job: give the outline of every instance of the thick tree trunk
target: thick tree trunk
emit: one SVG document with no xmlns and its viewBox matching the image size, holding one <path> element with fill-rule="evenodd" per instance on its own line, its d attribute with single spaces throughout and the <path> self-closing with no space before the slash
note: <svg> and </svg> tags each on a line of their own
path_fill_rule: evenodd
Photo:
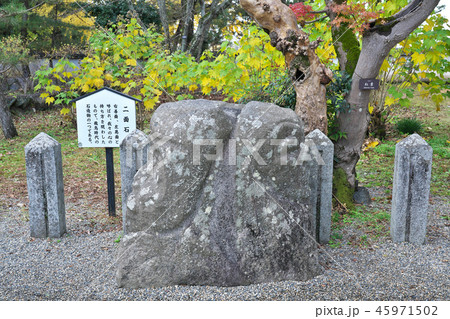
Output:
<svg viewBox="0 0 450 319">
<path fill-rule="evenodd" d="M 356 183 L 356 165 L 360 157 L 362 147 L 370 118 L 368 107 L 370 90 L 359 90 L 359 80 L 362 78 L 376 78 L 378 74 L 383 61 L 387 56 L 390 50 L 397 44 L 402 41 L 428 17 L 439 2 L 439 0 L 414 0 L 402 10 L 390 18 L 385 19 L 386 23 L 382 24 L 378 21 L 373 23 L 368 31 L 363 35 L 362 48 L 352 79 L 352 87 L 348 99 L 351 107 L 349 112 L 341 113 L 338 119 L 339 126 L 339 130 L 346 133 L 346 138 L 339 139 L 335 146 L 335 157 L 337 161 L 336 167 L 343 169 L 346 174 L 350 186 L 354 188 Z"/>
<path fill-rule="evenodd" d="M 321 64 L 319 59 L 315 52 L 319 42 L 310 42 L 307 34 L 298 28 L 296 16 L 291 9 L 285 5 L 279 0 L 240 0 L 241 5 L 244 9 L 250 15 L 258 22 L 260 26 L 270 31 L 271 44 L 284 54 L 289 73 L 294 83 L 297 98 L 296 105 L 296 112 L 304 122 L 306 134 L 315 129 L 319 129 L 326 134 L 327 130 L 326 100 L 325 95 L 326 91 L 325 86 L 330 81 L 332 76 L 331 71 Z"/>
<path fill-rule="evenodd" d="M 10 139 L 13 138 L 18 135 L 16 128 L 15 128 L 13 120 L 8 106 L 6 98 L 1 94 L 0 95 L 0 120 L 3 132 L 4 135 L 6 139 Z"/>
</svg>

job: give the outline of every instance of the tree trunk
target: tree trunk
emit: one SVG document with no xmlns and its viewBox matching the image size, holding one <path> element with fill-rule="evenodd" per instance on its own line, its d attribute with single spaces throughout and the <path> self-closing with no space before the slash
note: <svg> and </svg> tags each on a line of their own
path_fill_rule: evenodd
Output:
<svg viewBox="0 0 450 319">
<path fill-rule="evenodd" d="M 4 135 L 6 139 L 10 139 L 13 138 L 18 135 L 16 128 L 15 128 L 13 120 L 9 109 L 7 101 L 4 95 L 0 94 L 0 120 L 3 132 Z"/>
<path fill-rule="evenodd" d="M 292 80 L 293 80 L 297 98 L 295 111 L 304 122 L 306 134 L 317 128 L 326 134 L 327 130 L 326 99 L 325 95 L 326 91 L 325 85 L 329 83 L 332 77 L 331 71 L 321 64 L 319 59 L 315 52 L 319 42 L 310 42 L 307 34 L 298 28 L 296 16 L 291 9 L 279 0 L 240 0 L 241 5 L 247 13 L 255 19 L 262 28 L 269 30 L 271 40 L 271 44 L 284 54 L 287 67 Z"/>
<path fill-rule="evenodd" d="M 191 27 L 189 26 L 193 24 L 194 12 L 194 8 L 195 0 L 187 0 L 183 30 L 183 32 L 181 42 L 181 51 L 184 52 L 187 50 L 189 32 Z"/>
<path fill-rule="evenodd" d="M 222 11 L 226 9 L 232 4 L 232 0 L 224 0 L 221 4 L 219 0 L 214 0 L 211 5 L 208 13 L 206 13 L 205 6 L 205 1 L 202 2 L 201 13 L 201 17 L 199 23 L 192 40 L 189 46 L 189 51 L 196 59 L 200 58 L 203 52 L 204 44 L 207 35 L 210 29 L 211 24 L 213 20 L 219 16 Z"/>
<path fill-rule="evenodd" d="M 171 44 L 171 41 L 169 27 L 167 12 L 166 7 L 166 1 L 164 0 L 157 0 L 159 14 L 165 37 L 165 41 L 170 52 L 173 52 Z"/>
<path fill-rule="evenodd" d="M 346 133 L 346 138 L 339 139 L 335 145 L 335 157 L 337 162 L 336 167 L 343 169 L 347 177 L 347 180 L 353 189 L 356 185 L 356 165 L 360 157 L 362 146 L 365 138 L 370 117 L 368 109 L 370 90 L 359 90 L 359 80 L 363 78 L 377 78 L 382 63 L 387 56 L 390 50 L 397 44 L 402 41 L 428 17 L 439 2 L 439 0 L 414 0 L 402 10 L 390 18 L 385 19 L 386 23 L 380 23 L 378 20 L 373 23 L 370 28 L 363 36 L 361 52 L 352 79 L 352 87 L 348 99 L 350 106 L 350 111 L 340 114 L 338 118 L 339 130 Z"/>
<path fill-rule="evenodd" d="M 58 25 L 58 4 L 55 4 L 53 9 L 54 11 L 54 15 L 53 17 L 54 21 L 54 25 L 52 29 L 51 42 L 51 46 L 54 50 L 57 46 L 57 43 L 60 31 L 60 29 Z"/>
</svg>

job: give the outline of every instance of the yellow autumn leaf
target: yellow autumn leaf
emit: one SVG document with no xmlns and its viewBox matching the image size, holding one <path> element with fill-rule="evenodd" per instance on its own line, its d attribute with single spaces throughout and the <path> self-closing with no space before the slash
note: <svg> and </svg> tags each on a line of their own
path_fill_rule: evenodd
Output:
<svg viewBox="0 0 450 319">
<path fill-rule="evenodd" d="M 47 97 L 45 101 L 47 104 L 50 104 L 54 102 L 55 101 L 54 97 Z"/>
<path fill-rule="evenodd" d="M 396 99 L 390 96 L 387 96 L 385 100 L 385 105 L 389 106 L 395 103 Z"/>
<path fill-rule="evenodd" d="M 151 99 L 147 99 L 149 100 L 144 101 L 144 105 L 147 110 L 153 109 L 156 103 L 159 101 L 159 97 L 157 96 Z"/>
<path fill-rule="evenodd" d="M 110 85 L 115 86 L 120 86 L 121 82 L 118 80 L 115 81 Z"/>
<path fill-rule="evenodd" d="M 144 95 L 146 94 L 147 90 L 145 88 L 141 88 L 140 91 L 141 94 Z"/>
<path fill-rule="evenodd" d="M 203 87 L 202 88 L 202 93 L 206 95 L 208 95 L 211 91 L 212 90 L 211 87 L 205 86 Z"/>
<path fill-rule="evenodd" d="M 438 51 L 434 50 L 430 50 L 432 51 L 427 52 L 426 57 L 429 61 L 430 59 L 432 63 L 435 64 L 441 59 L 441 55 Z"/>
<path fill-rule="evenodd" d="M 368 110 L 371 115 L 372 113 L 374 108 L 372 105 L 371 106 L 369 102 Z"/>
<path fill-rule="evenodd" d="M 424 61 L 426 57 L 424 56 L 426 55 L 416 52 L 414 52 L 411 57 L 413 61 L 416 65 L 418 65 Z"/>
<path fill-rule="evenodd" d="M 90 88 L 88 84 L 84 84 L 82 87 L 82 91 L 85 92 L 89 91 Z"/>
<path fill-rule="evenodd" d="M 427 74 L 425 72 L 422 72 L 418 73 L 419 78 L 424 79 L 428 78 L 427 77 Z"/>
<path fill-rule="evenodd" d="M 189 91 L 194 91 L 198 89 L 198 86 L 196 85 L 190 85 L 189 87 Z"/>
<path fill-rule="evenodd" d="M 136 66 L 137 64 L 136 60 L 134 59 L 128 59 L 124 62 L 128 65 L 131 66 Z"/>
<path fill-rule="evenodd" d="M 94 80 L 93 83 L 97 88 L 99 88 L 103 87 L 104 83 L 104 80 L 102 79 L 98 78 Z"/>
<path fill-rule="evenodd" d="M 381 69 L 380 67 L 381 71 L 382 71 L 386 72 L 389 68 L 389 64 L 387 60 L 385 59 L 382 64 Z"/>
<path fill-rule="evenodd" d="M 372 148 L 375 148 L 379 143 L 378 141 L 374 141 L 372 142 L 371 142 L 365 147 L 363 151 L 366 151 Z"/>
<path fill-rule="evenodd" d="M 208 86 L 208 85 L 210 81 L 210 79 L 206 77 L 205 77 L 201 80 L 201 84 L 203 87 Z"/>
<path fill-rule="evenodd" d="M 49 93 L 43 92 L 45 93 L 41 93 L 40 97 L 43 98 L 45 98 L 49 96 Z"/>
<path fill-rule="evenodd" d="M 434 22 L 432 20 L 428 19 L 426 20 L 427 24 L 428 25 L 425 25 L 423 29 L 424 29 L 425 33 L 426 32 L 431 31 L 434 26 Z"/>
<path fill-rule="evenodd" d="M 89 74 L 96 78 L 98 78 L 102 76 L 103 72 L 101 69 L 90 69 L 89 72 Z"/>
<path fill-rule="evenodd" d="M 420 64 L 419 67 L 420 71 L 426 71 L 428 68 L 429 67 L 425 64 Z"/>
<path fill-rule="evenodd" d="M 69 114 L 70 110 L 69 108 L 62 108 L 60 112 L 61 115 L 64 115 Z"/>
<path fill-rule="evenodd" d="M 253 46 L 259 46 L 261 43 L 261 39 L 257 38 L 258 37 L 253 37 L 249 42 L 250 45 Z"/>
<path fill-rule="evenodd" d="M 111 74 L 107 73 L 107 75 L 106 73 L 104 77 L 105 79 L 105 80 L 109 81 L 113 81 L 113 76 Z"/>
</svg>

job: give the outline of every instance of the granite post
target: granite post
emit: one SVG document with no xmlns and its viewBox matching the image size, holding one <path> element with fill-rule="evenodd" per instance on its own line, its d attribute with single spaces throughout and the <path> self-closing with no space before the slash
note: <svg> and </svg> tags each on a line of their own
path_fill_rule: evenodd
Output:
<svg viewBox="0 0 450 319">
<path fill-rule="evenodd" d="M 61 237 L 66 231 L 64 194 L 62 164 L 61 145 L 54 139 L 44 133 L 40 133 L 25 146 L 26 170 L 29 200 L 29 217 L 30 221 L 31 237 L 50 237 L 54 238 Z"/>
<path fill-rule="evenodd" d="M 311 168 L 317 170 L 317 179 L 312 179 L 316 185 L 315 193 L 315 197 L 312 204 L 315 217 L 316 240 L 321 244 L 328 243 L 330 239 L 331 227 L 332 195 L 333 160 L 334 152 L 334 146 L 330 139 L 323 133 L 318 128 L 306 135 L 306 140 L 312 141 L 317 149 L 323 162 L 319 162 L 320 158 L 312 157 L 313 164 Z"/>
<path fill-rule="evenodd" d="M 149 142 L 147 135 L 137 129 L 126 136 L 123 140 L 120 145 L 121 180 L 122 196 L 123 231 L 126 235 L 125 219 L 126 219 L 127 204 L 128 196 L 132 189 L 132 185 L 135 174 L 141 167 L 147 163 L 147 153 Z"/>
<path fill-rule="evenodd" d="M 417 134 L 413 134 L 399 142 L 396 146 L 393 185 L 391 219 L 391 237 L 394 242 L 410 242 L 416 244 L 423 244 L 425 241 L 427 219 L 432 163 L 432 148 Z"/>
</svg>

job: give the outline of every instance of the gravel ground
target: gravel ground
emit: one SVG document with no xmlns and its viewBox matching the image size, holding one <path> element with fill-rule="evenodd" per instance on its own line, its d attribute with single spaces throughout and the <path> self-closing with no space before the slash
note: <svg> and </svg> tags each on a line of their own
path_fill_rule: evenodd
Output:
<svg viewBox="0 0 450 319">
<path fill-rule="evenodd" d="M 441 217 L 450 212 L 450 202 L 444 198 L 432 198 L 429 210 L 430 214 L 426 245 L 416 246 L 407 243 L 395 244 L 388 238 L 383 238 L 365 248 L 343 245 L 338 248 L 332 248 L 327 245 L 321 247 L 321 261 L 325 273 L 306 282 L 280 282 L 228 288 L 178 286 L 154 289 L 118 289 L 115 283 L 115 261 L 119 244 L 115 242 L 121 231 L 110 227 L 93 230 L 93 224 L 78 216 L 90 215 L 79 208 L 78 215 L 71 213 L 67 216 L 68 234 L 59 240 L 53 239 L 33 239 L 29 237 L 29 227 L 26 217 L 26 206 L 0 197 L 0 300 L 450 300 L 449 221 Z M 349 227 L 344 236 L 350 236 L 353 230 Z M 382 194 L 381 189 L 370 192 Z"/>
</svg>

